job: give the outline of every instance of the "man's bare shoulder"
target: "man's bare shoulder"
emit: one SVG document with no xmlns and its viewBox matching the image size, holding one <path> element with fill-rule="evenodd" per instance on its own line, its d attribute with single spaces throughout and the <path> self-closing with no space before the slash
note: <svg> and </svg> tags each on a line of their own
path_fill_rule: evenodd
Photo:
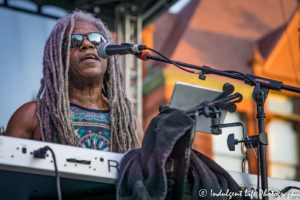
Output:
<svg viewBox="0 0 300 200">
<path fill-rule="evenodd" d="M 24 104 L 20 107 L 18 108 L 16 112 L 19 110 L 36 110 L 36 105 L 37 105 L 36 101 L 30 101 L 32 102 L 28 102 Z"/>
<path fill-rule="evenodd" d="M 34 101 L 26 103 L 16 110 L 10 119 L 8 123 L 7 128 L 5 135 L 10 136 L 22 138 L 29 138 L 27 139 L 33 138 L 33 134 L 35 130 L 38 126 L 38 120 L 36 114 L 36 101 Z"/>
<path fill-rule="evenodd" d="M 13 113 L 12 118 L 15 117 L 19 117 L 23 119 L 24 120 L 31 120 L 32 118 L 36 118 L 37 120 L 36 113 L 36 105 L 37 105 L 36 101 L 30 101 L 32 102 L 28 102 L 24 104 L 16 110 L 14 114 Z"/>
</svg>

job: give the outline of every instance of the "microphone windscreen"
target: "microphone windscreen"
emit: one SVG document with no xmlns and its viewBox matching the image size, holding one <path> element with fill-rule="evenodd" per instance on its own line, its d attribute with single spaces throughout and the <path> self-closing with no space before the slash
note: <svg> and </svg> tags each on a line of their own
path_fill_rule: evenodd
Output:
<svg viewBox="0 0 300 200">
<path fill-rule="evenodd" d="M 97 53 L 99 56 L 100 57 L 103 59 L 108 59 L 110 56 L 106 54 L 106 47 L 110 44 L 106 43 L 102 43 L 98 46 L 97 51 Z"/>
</svg>

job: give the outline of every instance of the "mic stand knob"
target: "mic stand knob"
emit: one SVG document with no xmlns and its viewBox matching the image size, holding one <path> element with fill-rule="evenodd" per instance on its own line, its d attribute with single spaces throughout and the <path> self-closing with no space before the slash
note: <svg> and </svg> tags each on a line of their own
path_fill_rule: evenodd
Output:
<svg viewBox="0 0 300 200">
<path fill-rule="evenodd" d="M 218 135 L 222 134 L 222 130 L 217 126 L 220 124 L 220 119 L 221 109 L 217 108 L 219 109 L 214 109 L 214 110 L 216 114 L 214 118 L 212 118 L 212 123 L 211 130 L 212 134 L 217 135 Z"/>
</svg>

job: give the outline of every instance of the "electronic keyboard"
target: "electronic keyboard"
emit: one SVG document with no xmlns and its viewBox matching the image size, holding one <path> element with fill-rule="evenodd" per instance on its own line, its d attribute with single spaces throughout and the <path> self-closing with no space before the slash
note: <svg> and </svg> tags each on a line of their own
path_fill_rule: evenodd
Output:
<svg viewBox="0 0 300 200">
<path fill-rule="evenodd" d="M 98 196 L 102 199 L 115 199 L 115 185 L 117 178 L 118 170 L 123 154 L 96 150 L 38 141 L 4 136 L 0 136 L 0 189 L 1 199 L 23 200 L 24 199 L 56 199 L 56 187 L 54 161 L 51 152 L 47 151 L 44 158 L 35 158 L 33 152 L 48 145 L 54 152 L 56 159 L 58 174 L 60 176 L 63 199 L 88 199 L 88 197 Z M 227 171 L 242 188 L 252 192 L 252 197 L 256 198 L 255 194 L 257 186 L 257 176 L 243 173 Z M 300 182 L 272 178 L 268 178 L 269 190 L 278 192 L 284 188 L 290 186 L 300 187 Z M 290 190 L 290 196 L 281 197 L 280 199 L 293 199 L 292 194 L 295 200 L 297 195 L 300 199 L 300 191 L 296 190 Z M 270 194 L 268 199 L 276 199 L 278 198 Z"/>
</svg>

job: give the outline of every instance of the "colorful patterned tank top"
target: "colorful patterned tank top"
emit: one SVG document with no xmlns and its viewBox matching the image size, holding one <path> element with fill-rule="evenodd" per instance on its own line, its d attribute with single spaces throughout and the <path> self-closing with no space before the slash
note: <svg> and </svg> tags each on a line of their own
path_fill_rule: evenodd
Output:
<svg viewBox="0 0 300 200">
<path fill-rule="evenodd" d="M 88 109 L 77 105 L 70 102 L 70 109 L 73 123 L 76 136 L 77 136 L 78 146 L 82 147 L 87 148 L 105 151 L 110 151 L 110 130 L 111 122 L 109 110 L 98 110 Z"/>
</svg>

